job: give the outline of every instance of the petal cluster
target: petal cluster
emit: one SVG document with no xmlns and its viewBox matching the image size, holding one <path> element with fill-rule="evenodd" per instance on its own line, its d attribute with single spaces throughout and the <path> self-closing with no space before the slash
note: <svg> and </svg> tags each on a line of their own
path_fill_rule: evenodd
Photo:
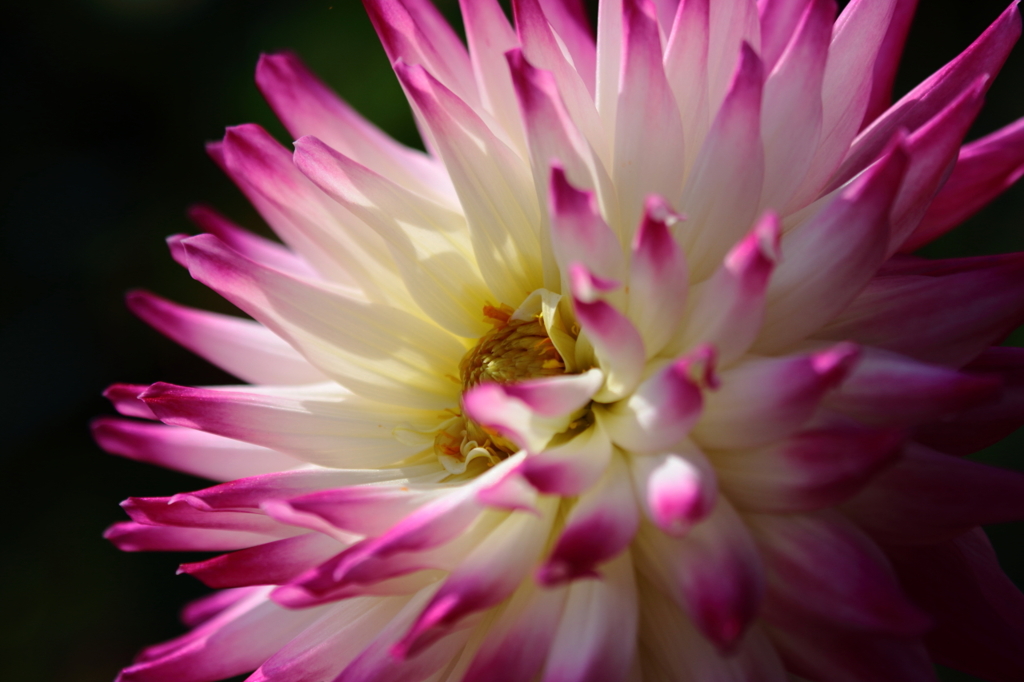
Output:
<svg viewBox="0 0 1024 682">
<path fill-rule="evenodd" d="M 363 0 L 423 134 L 426 153 L 398 145 L 362 118 L 289 54 L 264 55 L 257 66 L 256 83 L 295 141 L 289 150 L 256 125 L 232 127 L 208 152 L 257 208 L 282 243 L 262 239 L 204 206 L 190 212 L 202 234 L 169 238 L 172 257 L 252 319 L 189 309 L 144 291 L 129 294 L 128 305 L 143 321 L 247 383 L 214 387 L 115 385 L 106 393 L 122 417 L 101 418 L 93 429 L 106 450 L 218 481 L 213 487 L 163 498 L 130 498 L 107 537 L 122 549 L 226 552 L 179 568 L 219 591 L 185 608 L 188 634 L 142 651 L 120 682 L 209 682 L 249 672 L 248 682 L 678 682 L 925 682 L 938 662 L 998 682 L 1024 679 L 1024 598 L 1002 573 L 980 525 L 1024 518 L 1024 476 L 963 459 L 1024 424 L 1024 352 L 996 345 L 1024 320 L 1024 254 L 936 261 L 912 255 L 1015 182 L 1024 167 L 1024 127 L 1020 122 L 961 147 L 989 85 L 1021 31 L 1015 1 L 969 49 L 893 105 L 889 93 L 915 1 L 852 0 L 840 14 L 832 0 L 600 0 L 595 31 L 580 0 L 513 0 L 511 22 L 496 0 L 462 0 L 466 46 L 428 0 Z"/>
</svg>

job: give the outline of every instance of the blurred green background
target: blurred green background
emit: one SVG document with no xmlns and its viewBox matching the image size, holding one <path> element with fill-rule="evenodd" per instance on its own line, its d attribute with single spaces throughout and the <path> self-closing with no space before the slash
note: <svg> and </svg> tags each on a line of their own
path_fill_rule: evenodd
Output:
<svg viewBox="0 0 1024 682">
<path fill-rule="evenodd" d="M 99 392 L 112 382 L 202 384 L 231 382 L 231 378 L 160 337 L 126 312 L 121 299 L 128 289 L 141 286 L 190 305 L 228 311 L 228 307 L 171 262 L 162 239 L 192 229 L 183 212 L 192 202 L 210 203 L 256 231 L 267 229 L 241 196 L 205 156 L 202 142 L 220 137 L 224 126 L 254 120 L 289 141 L 251 82 L 258 53 L 292 48 L 358 109 L 398 139 L 417 145 L 416 131 L 385 57 L 357 0 L 56 0 L 52 2 L 8 2 L 0 31 L 0 78 L 5 116 L 0 211 L 3 266 L 0 270 L 0 356 L 6 396 L 0 415 L 6 516 L 0 572 L 0 680 L 16 682 L 108 682 L 140 647 L 181 633 L 176 616 L 181 605 L 207 591 L 191 578 L 174 574 L 184 555 L 120 553 L 99 537 L 106 526 L 123 518 L 116 504 L 129 495 L 167 495 L 204 486 L 204 481 L 105 455 L 91 442 L 86 425 L 93 416 L 112 413 Z M 897 87 L 904 92 L 970 43 L 1004 7 L 1004 0 L 923 0 Z M 1017 187 L 959 230 L 928 249 L 929 255 L 982 254 L 1024 249 L 1024 191 Z M 988 132 L 1024 115 L 1024 51 L 1018 49 L 992 90 L 972 137 Z M 1015 524 L 990 530 L 1005 565 L 1020 584 L 1024 579 L 1023 531 Z M 1024 469 L 1021 434 L 985 454 L 985 459 Z M 454 17 L 455 1 L 439 3 Z"/>
</svg>

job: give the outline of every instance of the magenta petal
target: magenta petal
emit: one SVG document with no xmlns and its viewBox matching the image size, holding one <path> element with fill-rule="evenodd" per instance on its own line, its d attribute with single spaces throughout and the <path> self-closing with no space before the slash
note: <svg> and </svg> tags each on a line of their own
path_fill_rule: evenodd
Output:
<svg viewBox="0 0 1024 682">
<path fill-rule="evenodd" d="M 932 448 L 952 455 L 964 455 L 972 453 L 994 444 L 1015 431 L 1024 423 L 1024 349 L 1009 347 L 992 347 L 985 351 L 974 361 L 965 367 L 966 371 L 974 372 L 997 377 L 1003 381 L 1003 390 L 998 399 L 969 410 L 923 425 L 914 431 L 914 439 Z"/>
<path fill-rule="evenodd" d="M 787 669 L 797 675 L 811 679 L 819 679 L 837 682 L 937 682 L 934 666 L 920 639 L 857 633 L 819 621 L 806 620 L 792 625 L 781 626 L 771 623 L 768 632 Z"/>
<path fill-rule="evenodd" d="M 939 366 L 924 364 L 896 354 L 869 349 L 844 383 L 824 400 L 824 406 L 850 416 L 863 424 L 878 427 L 911 426 L 953 415 L 973 407 L 994 401 L 999 395 L 1003 383 L 998 376 L 960 372 Z"/>
<path fill-rule="evenodd" d="M 285 53 L 261 55 L 255 72 L 256 84 L 277 116 L 295 139 L 313 134 L 341 153 L 411 189 L 416 189 L 450 202 L 455 200 L 451 184 L 441 165 L 421 152 L 401 145 L 358 114 L 310 71 L 295 54 Z"/>
<path fill-rule="evenodd" d="M 1014 1 L 981 36 L 961 54 L 912 90 L 865 129 L 853 144 L 837 176 L 840 182 L 845 181 L 864 168 L 875 159 L 897 130 L 902 128 L 912 132 L 929 120 L 956 98 L 980 76 L 985 75 L 992 77 L 997 74 L 1021 32 L 1021 19 Z"/>
<path fill-rule="evenodd" d="M 912 443 L 893 466 L 878 474 L 869 486 L 843 505 L 844 512 L 876 539 L 887 544 L 913 545 L 934 543 L 953 538 L 976 526 L 1024 519 L 1024 474 L 997 468 L 935 452 Z"/>
<path fill-rule="evenodd" d="M 205 478 L 222 481 L 283 471 L 299 466 L 299 461 L 272 450 L 186 428 L 174 427 L 123 419 L 105 417 L 95 420 L 91 426 L 94 438 L 101 447 L 111 453 L 139 461 L 144 461 Z"/>
<path fill-rule="evenodd" d="M 597 577 L 597 567 L 622 552 L 633 539 L 639 524 L 639 515 L 627 466 L 621 457 L 614 457 L 601 481 L 595 487 L 582 494 L 571 512 L 550 556 L 537 573 L 537 580 L 544 585 L 551 586 L 585 577 Z"/>
<path fill-rule="evenodd" d="M 244 531 L 152 525 L 134 522 L 120 522 L 108 528 L 104 533 L 104 538 L 110 541 L 122 551 L 227 551 L 246 548 L 277 540 L 278 537 Z"/>
<path fill-rule="evenodd" d="M 640 384 L 630 397 L 597 412 L 614 443 L 625 449 L 641 453 L 657 453 L 670 449 L 686 436 L 701 414 L 704 399 L 700 383 L 713 383 L 714 356 L 710 348 L 703 348 L 672 363 Z M 702 381 L 707 376 L 711 381 Z"/>
<path fill-rule="evenodd" d="M 188 603 L 182 609 L 180 616 L 182 623 L 189 627 L 195 627 L 215 616 L 246 597 L 253 595 L 259 588 L 251 587 L 220 590 L 211 594 Z"/>
<path fill-rule="evenodd" d="M 226 554 L 205 561 L 182 564 L 177 571 L 196 577 L 209 587 L 226 588 L 284 583 L 341 551 L 341 545 L 329 537 L 314 532 L 302 535 L 271 542 Z"/>
<path fill-rule="evenodd" d="M 871 93 L 864 119 L 863 125 L 867 126 L 888 109 L 891 103 L 892 91 L 902 53 L 919 0 L 898 0 L 884 38 L 876 56 L 873 73 Z"/>
<path fill-rule="evenodd" d="M 986 536 L 981 529 L 976 529 L 954 540 L 934 546 L 887 548 L 889 555 L 909 595 L 936 620 L 936 627 L 924 637 L 930 653 L 939 663 L 993 682 L 1014 682 L 1024 677 L 1024 595 L 1005 575 Z"/>
<path fill-rule="evenodd" d="M 672 538 L 649 526 L 641 529 L 635 546 L 643 555 L 647 571 L 656 584 L 684 609 L 700 633 L 721 650 L 728 651 L 734 647 L 758 614 L 764 592 L 763 566 L 754 542 L 741 519 L 725 499 L 720 499 L 709 517 L 698 523 L 684 538 Z"/>
<path fill-rule="evenodd" d="M 852 341 L 900 353 L 922 361 L 956 367 L 966 364 L 990 345 L 997 342 L 1018 325 L 1024 317 L 1024 254 L 1009 254 L 993 265 L 988 259 L 966 259 L 962 268 L 949 274 L 939 273 L 935 276 L 903 275 L 876 277 L 836 319 L 817 334 L 820 338 Z"/>
<path fill-rule="evenodd" d="M 139 397 L 148 387 L 143 385 L 121 384 L 113 384 L 103 392 L 103 396 L 108 399 L 119 413 L 125 416 L 156 420 L 156 416 L 152 411 Z"/>
<path fill-rule="evenodd" d="M 931 202 L 923 219 L 901 248 L 901 252 L 912 252 L 942 235 L 966 220 L 1016 182 L 1024 175 L 1024 120 L 1019 120 L 1002 129 L 962 147 L 951 175 Z"/>
<path fill-rule="evenodd" d="M 710 453 L 720 485 L 731 501 L 742 509 L 777 513 L 809 511 L 840 503 L 855 494 L 880 470 L 900 454 L 905 436 L 902 430 L 873 430 L 847 426 L 802 431 L 783 441 L 752 450 L 733 450 Z"/>
<path fill-rule="evenodd" d="M 721 388 L 705 395 L 703 412 L 693 431 L 693 438 L 701 445 L 712 450 L 755 447 L 783 438 L 801 427 L 810 419 L 824 397 L 844 380 L 856 363 L 859 356 L 859 347 L 848 343 L 840 343 L 833 347 L 813 354 L 773 358 L 756 358 L 721 373 Z"/>
<path fill-rule="evenodd" d="M 671 230 L 682 217 L 673 211 L 664 198 L 653 195 L 647 197 L 644 207 L 644 214 L 633 240 L 627 296 L 627 313 L 641 334 L 647 355 L 653 357 L 663 349 L 684 317 L 687 301 L 688 269 L 685 257 L 674 237 Z"/>
<path fill-rule="evenodd" d="M 241 379 L 251 383 L 295 385 L 328 381 L 326 375 L 316 369 L 292 347 L 268 329 L 250 320 L 203 311 L 178 305 L 148 292 L 136 290 L 127 294 L 127 305 L 134 314 L 174 341 Z"/>
<path fill-rule="evenodd" d="M 391 63 L 395 63 L 400 59 L 408 63 L 420 64 L 427 68 L 448 88 L 476 106 L 479 98 L 468 53 L 464 46 L 447 21 L 429 0 L 364 0 L 364 5 Z"/>
<path fill-rule="evenodd" d="M 886 558 L 874 543 L 840 514 L 824 512 L 811 515 L 751 515 L 746 517 L 760 548 L 768 576 L 765 615 L 772 623 L 800 622 L 810 614 L 812 618 L 826 620 L 856 630 L 901 636 L 919 636 L 931 628 L 931 622 L 904 594 Z"/>
<path fill-rule="evenodd" d="M 565 171 L 560 165 L 554 165 L 551 170 L 549 189 L 552 245 L 557 262 L 564 275 L 572 263 L 580 263 L 592 274 L 602 278 L 621 279 L 625 273 L 625 259 L 619 240 L 602 218 L 595 194 L 589 191 L 582 191 L 570 184 Z"/>
</svg>

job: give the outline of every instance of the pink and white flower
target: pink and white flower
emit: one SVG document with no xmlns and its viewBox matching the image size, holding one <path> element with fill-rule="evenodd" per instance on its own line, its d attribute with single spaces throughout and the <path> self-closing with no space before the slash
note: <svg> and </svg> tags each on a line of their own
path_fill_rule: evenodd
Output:
<svg viewBox="0 0 1024 682">
<path fill-rule="evenodd" d="M 123 417 L 99 419 L 95 437 L 108 451 L 220 481 L 212 487 L 167 498 L 131 498 L 107 537 L 124 550 L 227 551 L 179 569 L 221 590 L 185 609 L 189 634 L 145 650 L 118 678 L 123 682 L 208 682 L 252 671 L 249 682 L 677 682 L 916 682 L 934 679 L 933 661 L 999 682 L 1024 679 L 1024 598 L 1003 574 L 979 525 L 1024 518 L 1024 476 L 963 459 L 1024 423 L 1024 351 L 994 345 L 1024 320 L 1024 254 L 930 262 L 909 253 L 952 228 L 1017 179 L 1024 167 L 1024 124 L 960 146 L 989 85 L 1021 31 L 1016 1 L 965 52 L 891 107 L 888 96 L 915 0 L 852 0 L 839 16 L 833 0 L 601 0 L 595 38 L 579 0 L 513 0 L 514 27 L 495 0 L 462 0 L 468 51 L 427 0 L 363 0 L 420 125 L 428 154 L 399 146 L 341 102 L 291 54 L 263 56 L 256 82 L 296 141 L 292 152 L 254 124 L 231 128 L 209 153 L 245 193 L 285 244 L 263 240 L 204 207 L 192 213 L 204 234 L 170 238 L 171 253 L 191 274 L 254 318 L 250 321 L 186 308 L 144 292 L 131 293 L 128 305 L 146 322 L 249 384 L 213 387 L 115 385 L 108 394 Z"/>
</svg>

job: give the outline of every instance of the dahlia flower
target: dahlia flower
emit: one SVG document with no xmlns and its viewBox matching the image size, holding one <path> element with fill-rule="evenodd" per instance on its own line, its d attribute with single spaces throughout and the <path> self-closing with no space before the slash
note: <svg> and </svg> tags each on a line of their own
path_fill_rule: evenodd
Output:
<svg viewBox="0 0 1024 682">
<path fill-rule="evenodd" d="M 915 0 L 852 0 L 839 16 L 833 0 L 601 0 L 595 37 L 580 0 L 513 0 L 514 27 L 495 0 L 462 0 L 468 49 L 428 0 L 364 0 L 416 117 L 428 153 L 400 146 L 357 115 L 289 53 L 262 57 L 256 83 L 295 140 L 293 152 L 254 124 L 231 128 L 208 152 L 244 192 L 284 243 L 266 241 L 205 207 L 191 213 L 204 234 L 169 238 L 173 258 L 253 320 L 189 309 L 142 291 L 129 295 L 129 308 L 160 331 L 248 384 L 211 387 L 114 385 L 107 393 L 124 418 L 100 418 L 94 432 L 107 451 L 221 481 L 201 491 L 124 502 L 130 518 L 106 534 L 120 549 L 226 552 L 179 568 L 219 591 L 185 608 L 187 635 L 146 649 L 118 678 L 123 682 L 207 682 L 250 672 L 249 682 L 756 682 L 916 682 L 935 679 L 934 661 L 996 681 L 1024 680 L 1024 599 L 1002 572 L 980 525 L 1024 518 L 1024 476 L 964 459 L 1024 423 L 1024 350 L 995 346 L 1024 319 L 1024 254 L 939 261 L 909 255 L 987 203 L 1024 170 L 1024 121 L 960 147 L 990 83 L 1021 31 L 1015 2 L 968 49 L 891 107 L 888 96 Z"/>
</svg>

